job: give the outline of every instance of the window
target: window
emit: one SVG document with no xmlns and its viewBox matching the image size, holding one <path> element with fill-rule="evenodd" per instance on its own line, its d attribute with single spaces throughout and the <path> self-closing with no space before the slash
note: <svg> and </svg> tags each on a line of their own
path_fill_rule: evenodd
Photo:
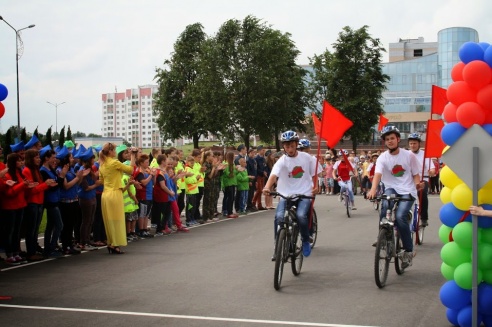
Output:
<svg viewBox="0 0 492 327">
<path fill-rule="evenodd" d="M 414 57 L 421 57 L 423 56 L 423 52 L 422 49 L 414 49 Z"/>
</svg>

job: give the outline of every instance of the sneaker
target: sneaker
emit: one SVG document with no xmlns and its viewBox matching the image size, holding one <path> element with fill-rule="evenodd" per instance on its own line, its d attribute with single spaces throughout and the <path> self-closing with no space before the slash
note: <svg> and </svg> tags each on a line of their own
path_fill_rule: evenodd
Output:
<svg viewBox="0 0 492 327">
<path fill-rule="evenodd" d="M 192 225 L 191 222 L 186 222 L 186 226 L 189 227 L 193 226 Z"/>
<path fill-rule="evenodd" d="M 276 261 L 276 254 L 274 253 L 271 258 L 271 261 Z"/>
<path fill-rule="evenodd" d="M 20 262 L 16 262 L 18 261 L 13 257 L 9 257 L 5 259 L 5 263 L 9 265 L 15 266 L 20 265 Z"/>
<path fill-rule="evenodd" d="M 206 223 L 212 223 L 213 221 L 213 219 L 208 219 L 207 218 Z"/>
<path fill-rule="evenodd" d="M 237 218 L 238 216 L 234 214 L 230 214 L 230 215 L 225 216 L 228 218 Z"/>
<path fill-rule="evenodd" d="M 189 232 L 189 229 L 185 227 L 181 227 L 176 230 L 179 232 Z"/>
<path fill-rule="evenodd" d="M 164 230 L 163 231 L 162 230 L 163 234 L 168 235 L 172 233 L 172 230 L 168 227 L 166 226 Z"/>
<path fill-rule="evenodd" d="M 24 264 L 28 262 L 26 258 L 24 257 L 22 257 L 18 255 L 14 256 L 14 259 L 21 264 Z"/>
<path fill-rule="evenodd" d="M 133 237 L 129 236 L 127 236 L 127 243 L 130 243 L 134 240 Z"/>
<path fill-rule="evenodd" d="M 60 252 L 55 250 L 56 251 L 51 251 L 53 252 L 49 253 L 48 257 L 61 257 L 64 255 Z"/>
<path fill-rule="evenodd" d="M 217 217 L 216 217 L 212 219 L 214 223 L 215 222 L 218 222 L 220 219 Z"/>
<path fill-rule="evenodd" d="M 38 254 L 33 254 L 35 255 L 28 256 L 27 259 L 30 262 L 34 262 L 44 260 L 44 257 L 42 255 Z"/>
<path fill-rule="evenodd" d="M 87 251 L 93 251 L 98 249 L 98 248 L 93 246 L 89 244 L 85 244 L 87 245 L 84 245 L 84 250 Z"/>
<path fill-rule="evenodd" d="M 302 252 L 304 257 L 309 257 L 311 253 L 311 246 L 309 242 L 310 241 L 306 242 L 303 241 L 302 244 Z"/>
<path fill-rule="evenodd" d="M 377 239 L 373 244 L 372 242 L 372 246 L 375 247 L 376 247 L 377 243 Z"/>
<path fill-rule="evenodd" d="M 401 259 L 402 261 L 402 268 L 406 268 L 412 265 L 413 257 L 415 256 L 415 252 L 411 252 L 405 251 L 402 255 Z"/>
<path fill-rule="evenodd" d="M 357 209 L 354 205 L 353 207 L 352 205 L 351 210 L 357 210 Z"/>
<path fill-rule="evenodd" d="M 165 234 L 161 231 L 158 231 L 153 235 L 157 236 L 161 236 Z"/>
<path fill-rule="evenodd" d="M 66 255 L 76 255 L 81 253 L 81 252 L 76 250 L 75 248 L 71 247 L 67 247 L 64 251 L 63 253 Z"/>
</svg>

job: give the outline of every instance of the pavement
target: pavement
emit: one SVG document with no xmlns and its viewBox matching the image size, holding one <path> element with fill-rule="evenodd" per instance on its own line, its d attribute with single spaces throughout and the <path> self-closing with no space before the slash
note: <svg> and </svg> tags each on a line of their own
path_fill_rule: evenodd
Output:
<svg viewBox="0 0 492 327">
<path fill-rule="evenodd" d="M 439 301 L 439 289 L 445 281 L 440 272 L 439 210 L 441 205 L 438 195 L 430 196 L 430 225 L 425 229 L 424 243 L 416 248 L 417 254 L 412 265 L 399 277 L 391 266 L 386 287 L 379 290 L 374 281 L 374 249 L 371 245 L 378 233 L 378 217 L 370 202 L 356 195 L 356 208 L 349 219 L 336 196 L 318 195 L 315 206 L 318 216 L 319 232 L 317 242 L 310 257 L 304 259 L 301 275 L 295 277 L 289 266 L 285 266 L 281 289 L 277 292 L 273 286 L 274 263 L 270 261 L 273 250 L 273 210 L 260 211 L 233 219 L 222 219 L 218 222 L 193 227 L 189 233 L 178 233 L 130 243 L 124 255 L 109 255 L 105 249 L 13 267 L 0 264 L 0 315 L 3 326 L 204 326 L 429 326 L 438 327 L 450 326 L 445 316 L 445 308 Z"/>
</svg>

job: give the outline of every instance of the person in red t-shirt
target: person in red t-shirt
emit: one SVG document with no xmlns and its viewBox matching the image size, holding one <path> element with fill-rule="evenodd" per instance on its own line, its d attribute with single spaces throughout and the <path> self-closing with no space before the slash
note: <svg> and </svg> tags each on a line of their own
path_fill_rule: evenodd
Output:
<svg viewBox="0 0 492 327">
<path fill-rule="evenodd" d="M 333 167 L 333 178 L 337 180 L 340 187 L 340 200 L 341 198 L 341 193 L 344 192 L 345 188 L 348 188 L 348 192 L 352 210 L 356 210 L 354 199 L 354 196 L 350 174 L 351 171 L 353 171 L 355 177 L 359 176 L 357 172 L 349 161 L 345 159 L 348 154 L 348 151 L 344 150 L 338 153 L 340 160 L 337 161 Z"/>
</svg>

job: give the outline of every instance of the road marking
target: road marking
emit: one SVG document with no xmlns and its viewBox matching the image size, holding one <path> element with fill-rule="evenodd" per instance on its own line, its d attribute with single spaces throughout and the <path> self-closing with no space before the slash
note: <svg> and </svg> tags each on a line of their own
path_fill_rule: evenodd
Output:
<svg viewBox="0 0 492 327">
<path fill-rule="evenodd" d="M 38 306 L 9 305 L 5 304 L 0 304 L 0 307 L 19 309 L 41 310 L 60 311 L 94 313 L 109 314 L 135 316 L 155 317 L 166 318 L 198 320 L 218 321 L 231 322 L 236 322 L 256 324 L 288 325 L 303 326 L 339 327 L 369 327 L 371 326 L 354 325 L 332 324 L 321 323 L 301 322 L 286 321 L 264 320 L 251 319 L 229 318 L 199 316 L 183 315 L 163 314 L 155 313 L 133 312 L 122 311 L 104 310 L 83 309 L 77 308 L 48 307 Z"/>
</svg>

